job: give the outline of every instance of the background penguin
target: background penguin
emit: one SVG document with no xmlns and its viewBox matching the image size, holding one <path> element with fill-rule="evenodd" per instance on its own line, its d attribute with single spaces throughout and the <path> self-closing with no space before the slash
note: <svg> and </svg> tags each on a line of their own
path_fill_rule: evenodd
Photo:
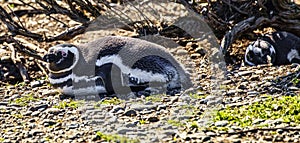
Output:
<svg viewBox="0 0 300 143">
<path fill-rule="evenodd" d="M 44 61 L 48 62 L 48 67 L 50 72 L 49 77 L 50 83 L 62 90 L 64 94 L 74 95 L 103 94 L 109 95 L 114 94 L 125 94 L 131 92 L 146 94 L 157 90 L 173 95 L 192 86 L 192 85 L 189 75 L 184 69 L 182 65 L 178 63 L 170 53 L 166 51 L 164 47 L 142 40 L 138 39 L 114 36 L 109 36 L 81 45 L 76 46 L 71 44 L 61 44 L 50 48 L 44 57 Z"/>
<path fill-rule="evenodd" d="M 274 65 L 282 65 L 294 63 L 300 63 L 300 38 L 292 34 L 287 32 L 279 31 L 280 32 L 275 32 L 271 34 L 267 34 L 260 38 L 256 41 L 251 43 L 247 48 L 246 52 L 245 53 L 245 62 L 250 65 L 267 64 L 268 60 Z"/>
</svg>

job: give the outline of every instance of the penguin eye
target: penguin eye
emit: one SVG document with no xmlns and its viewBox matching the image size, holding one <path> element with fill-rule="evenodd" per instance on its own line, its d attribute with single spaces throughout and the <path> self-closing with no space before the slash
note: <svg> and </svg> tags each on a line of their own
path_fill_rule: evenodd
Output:
<svg viewBox="0 0 300 143">
<path fill-rule="evenodd" d="M 54 53 L 54 50 L 52 49 L 48 52 L 50 53 Z"/>
<path fill-rule="evenodd" d="M 67 53 L 66 53 L 63 51 L 61 51 L 61 55 L 64 57 L 67 57 Z"/>
</svg>

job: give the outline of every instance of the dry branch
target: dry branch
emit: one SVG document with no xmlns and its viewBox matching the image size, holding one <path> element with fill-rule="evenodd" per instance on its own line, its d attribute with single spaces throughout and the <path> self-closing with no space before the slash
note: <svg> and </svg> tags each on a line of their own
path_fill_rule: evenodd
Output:
<svg viewBox="0 0 300 143">
<path fill-rule="evenodd" d="M 215 32 L 216 36 L 220 38 L 222 37 L 221 46 L 222 51 L 225 56 L 226 61 L 231 61 L 228 53 L 228 49 L 235 40 L 245 33 L 249 33 L 256 29 L 261 29 L 265 27 L 272 27 L 278 30 L 287 31 L 295 34 L 296 35 L 300 36 L 300 6 L 288 0 L 260 0 L 262 1 L 251 0 L 247 1 L 243 0 L 220 0 L 213 2 L 209 2 L 209 5 L 205 7 L 202 7 L 202 13 L 207 22 L 212 28 Z"/>
</svg>

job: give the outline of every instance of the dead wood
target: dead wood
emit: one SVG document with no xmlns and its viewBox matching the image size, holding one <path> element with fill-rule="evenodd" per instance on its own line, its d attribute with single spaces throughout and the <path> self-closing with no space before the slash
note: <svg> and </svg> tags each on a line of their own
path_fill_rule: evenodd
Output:
<svg viewBox="0 0 300 143">
<path fill-rule="evenodd" d="M 261 29 L 265 27 L 272 27 L 277 30 L 286 31 L 293 33 L 296 35 L 300 36 L 300 6 L 295 3 L 288 0 L 260 0 L 262 1 L 251 0 L 247 1 L 243 0 L 218 0 L 213 2 L 209 1 L 207 6 L 201 7 L 201 11 L 206 21 L 211 27 L 214 31 L 217 37 L 221 38 L 221 48 L 227 62 L 230 61 L 228 50 L 232 43 L 241 36 L 251 32 L 256 29 Z"/>
</svg>

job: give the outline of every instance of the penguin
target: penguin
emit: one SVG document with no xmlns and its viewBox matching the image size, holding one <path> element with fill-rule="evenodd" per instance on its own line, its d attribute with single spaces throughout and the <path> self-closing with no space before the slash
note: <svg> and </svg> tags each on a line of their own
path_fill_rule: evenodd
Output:
<svg viewBox="0 0 300 143">
<path fill-rule="evenodd" d="M 132 38 L 116 36 L 107 36 L 90 42 L 85 44 L 78 45 L 68 44 L 60 44 L 49 48 L 48 52 L 42 59 L 47 62 L 49 71 L 49 80 L 51 84 L 61 90 L 62 93 L 68 95 L 86 95 L 93 94 L 102 95 L 127 94 L 132 92 L 138 95 L 145 95 L 147 96 L 153 93 L 165 93 L 169 95 L 174 95 L 185 89 L 191 88 L 192 84 L 189 73 L 185 69 L 164 47 L 144 40 Z"/>
<path fill-rule="evenodd" d="M 295 35 L 294 34 L 283 31 L 277 31 L 279 32 L 274 32 L 270 34 L 266 34 L 264 35 L 260 38 L 255 41 L 250 43 L 250 44 L 247 48 L 245 54 L 245 63 L 249 65 L 253 66 L 261 64 L 266 64 L 271 63 L 274 65 L 285 65 L 293 63 L 300 63 L 300 38 Z"/>
</svg>

